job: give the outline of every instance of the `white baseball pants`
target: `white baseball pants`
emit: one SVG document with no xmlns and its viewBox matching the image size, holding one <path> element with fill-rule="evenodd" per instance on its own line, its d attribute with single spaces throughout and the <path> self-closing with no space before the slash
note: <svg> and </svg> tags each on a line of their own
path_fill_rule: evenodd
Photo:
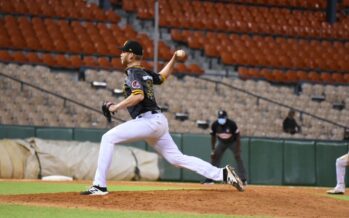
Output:
<svg viewBox="0 0 349 218">
<path fill-rule="evenodd" d="M 150 145 L 171 164 L 173 165 L 191 170 L 207 178 L 217 181 L 223 181 L 223 169 L 213 166 L 209 163 L 198 158 L 191 156 L 184 155 L 178 148 L 169 133 L 168 122 L 166 117 L 162 113 L 153 114 L 150 112 L 146 112 L 139 117 L 121 124 L 113 128 L 102 136 L 98 160 L 98 163 L 93 185 L 97 185 L 101 187 L 107 187 L 106 181 L 108 170 L 112 161 L 113 152 L 114 150 L 114 144 L 118 144 L 144 140 Z"/>
<path fill-rule="evenodd" d="M 336 168 L 337 184 L 336 189 L 338 189 L 344 192 L 345 188 L 345 175 L 346 167 L 349 166 L 349 153 L 347 154 L 342 156 L 338 158 L 337 157 L 336 164 Z"/>
</svg>

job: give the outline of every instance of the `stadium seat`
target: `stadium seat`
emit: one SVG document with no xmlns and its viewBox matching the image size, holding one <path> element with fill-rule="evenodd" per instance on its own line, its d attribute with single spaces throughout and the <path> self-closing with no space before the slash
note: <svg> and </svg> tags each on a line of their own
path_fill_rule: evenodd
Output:
<svg viewBox="0 0 349 218">
<path fill-rule="evenodd" d="M 6 62 L 8 62 L 13 60 L 13 57 L 9 54 L 7 50 L 0 50 L 0 60 Z"/>
<path fill-rule="evenodd" d="M 27 59 L 29 63 L 33 64 L 37 64 L 42 63 L 42 59 L 39 57 L 37 53 L 33 52 L 29 52 L 28 54 L 27 52 Z"/>
</svg>

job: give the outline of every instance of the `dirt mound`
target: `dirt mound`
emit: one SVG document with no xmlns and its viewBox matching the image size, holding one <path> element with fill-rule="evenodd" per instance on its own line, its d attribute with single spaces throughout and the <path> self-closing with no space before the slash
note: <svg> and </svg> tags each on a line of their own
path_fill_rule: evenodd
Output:
<svg viewBox="0 0 349 218">
<path fill-rule="evenodd" d="M 264 186 L 249 186 L 245 192 L 239 192 L 233 188 L 226 185 L 192 185 L 172 185 L 175 186 L 195 189 L 170 190 L 162 191 L 134 191 L 112 192 L 106 196 L 82 196 L 76 193 L 38 194 L 22 195 L 0 196 L 0 202 L 28 204 L 64 207 L 73 208 L 94 208 L 98 209 L 152 211 L 182 212 L 199 213 L 242 215 L 276 216 L 287 217 L 348 217 L 349 211 L 349 201 L 338 200 L 325 195 L 325 189 L 317 188 L 268 187 Z M 148 183 L 145 185 L 156 185 Z M 165 184 L 161 182 L 161 187 Z"/>
</svg>

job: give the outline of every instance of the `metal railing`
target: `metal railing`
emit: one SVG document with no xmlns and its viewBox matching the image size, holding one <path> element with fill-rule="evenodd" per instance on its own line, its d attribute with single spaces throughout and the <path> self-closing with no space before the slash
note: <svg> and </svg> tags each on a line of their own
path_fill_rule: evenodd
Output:
<svg viewBox="0 0 349 218">
<path fill-rule="evenodd" d="M 305 115 L 306 115 L 319 120 L 333 125 L 341 128 L 348 129 L 349 129 L 349 127 L 333 121 L 320 117 L 308 112 L 295 108 L 289 105 L 284 104 L 266 97 L 259 95 L 253 93 L 237 87 L 230 84 L 219 81 L 213 79 L 202 77 L 196 77 L 201 80 L 206 81 L 213 83 L 217 86 L 217 85 L 221 85 L 229 88 L 246 94 L 254 97 L 257 99 L 257 103 L 259 100 L 263 100 L 276 105 L 290 109 L 291 109 L 299 113 L 300 113 L 301 117 Z"/>
<path fill-rule="evenodd" d="M 65 107 L 67 102 L 72 103 L 84 108 L 95 112 L 103 115 L 103 113 L 102 111 L 89 106 L 77 101 L 70 98 L 68 98 L 53 92 L 42 88 L 38 86 L 32 84 L 21 80 L 5 74 L 1 72 L 0 71 L 0 76 L 10 79 L 21 84 L 21 90 L 23 90 L 23 87 L 26 86 L 31 87 L 40 91 L 48 94 L 54 96 L 63 100 L 63 106 Z M 114 116 L 111 116 L 116 120 L 121 122 L 125 122 L 126 121 L 122 119 Z"/>
</svg>

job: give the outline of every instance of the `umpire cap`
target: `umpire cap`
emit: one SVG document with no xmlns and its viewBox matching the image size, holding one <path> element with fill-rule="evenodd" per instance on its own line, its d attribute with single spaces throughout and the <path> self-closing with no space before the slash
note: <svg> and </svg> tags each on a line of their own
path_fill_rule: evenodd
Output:
<svg viewBox="0 0 349 218">
<path fill-rule="evenodd" d="M 124 52 L 130 52 L 140 56 L 143 55 L 143 49 L 142 45 L 139 42 L 135 41 L 129 40 L 124 43 L 123 47 L 119 48 Z"/>
<path fill-rule="evenodd" d="M 227 116 L 227 112 L 224 110 L 219 110 L 218 113 L 218 118 L 226 118 Z"/>
</svg>

